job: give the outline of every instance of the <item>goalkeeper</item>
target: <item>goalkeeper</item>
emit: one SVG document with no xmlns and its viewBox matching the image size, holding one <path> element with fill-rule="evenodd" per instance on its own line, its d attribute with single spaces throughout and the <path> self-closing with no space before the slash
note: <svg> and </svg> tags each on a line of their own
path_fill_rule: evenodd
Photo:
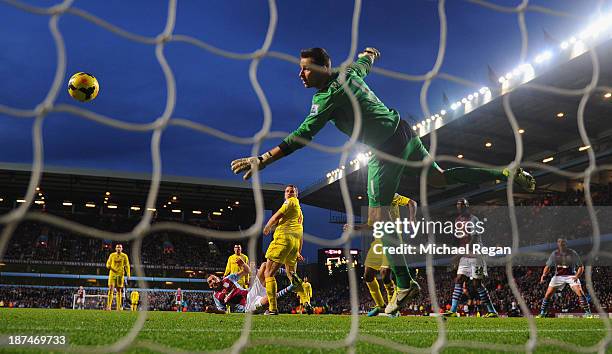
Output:
<svg viewBox="0 0 612 354">
<path fill-rule="evenodd" d="M 260 156 L 243 158 L 232 161 L 231 166 L 233 173 L 245 172 L 243 179 L 250 178 L 255 168 L 261 170 L 271 163 L 300 149 L 309 141 L 330 121 L 341 131 L 349 136 L 352 134 L 356 118 L 350 98 L 345 90 L 345 86 L 350 90 L 357 101 L 361 112 L 361 128 L 358 141 L 385 153 L 409 161 L 420 161 L 430 155 L 419 138 L 405 121 L 401 120 L 398 112 L 387 107 L 372 91 L 364 81 L 374 62 L 381 54 L 376 48 L 366 48 L 359 56 L 358 60 L 347 68 L 343 77 L 339 77 L 342 72 L 332 71 L 330 57 L 323 48 L 312 48 L 301 51 L 300 68 L 299 75 L 305 87 L 318 89 L 313 98 L 309 114 L 300 126 L 277 146 Z M 367 189 L 369 204 L 368 219 L 375 221 L 390 221 L 389 208 L 405 169 L 408 174 L 417 175 L 421 168 L 412 168 L 385 160 L 376 153 L 368 161 L 368 174 Z M 510 174 L 509 170 L 458 167 L 445 170 L 433 161 L 428 180 L 431 184 L 441 186 L 460 183 L 477 184 L 487 181 L 499 180 L 506 181 Z M 394 313 L 414 295 L 418 287 L 412 280 L 404 261 L 394 261 L 390 265 L 396 275 L 398 292 L 392 304 L 387 305 L 386 313 Z M 518 168 L 513 180 L 523 189 L 530 192 L 535 190 L 535 179 L 529 174 Z M 395 235 L 384 235 L 383 243 L 390 244 L 397 239 Z"/>
<path fill-rule="evenodd" d="M 112 301 L 114 289 L 117 288 L 116 301 L 117 310 L 122 311 L 122 305 L 124 282 L 124 278 L 126 274 L 129 282 L 130 274 L 130 266 L 127 254 L 122 252 L 123 248 L 121 244 L 117 244 L 115 248 L 116 252 L 110 254 L 106 264 L 107 269 L 109 269 L 109 274 L 108 285 L 109 287 L 106 310 L 111 310 Z"/>
</svg>

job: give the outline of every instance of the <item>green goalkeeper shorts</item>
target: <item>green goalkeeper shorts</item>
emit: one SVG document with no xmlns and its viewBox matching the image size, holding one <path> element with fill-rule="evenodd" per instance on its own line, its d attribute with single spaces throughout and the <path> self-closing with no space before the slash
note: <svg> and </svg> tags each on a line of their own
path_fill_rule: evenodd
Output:
<svg viewBox="0 0 612 354">
<path fill-rule="evenodd" d="M 375 154 L 369 159 L 368 168 L 367 192 L 370 207 L 390 206 L 394 196 L 399 186 L 401 178 L 404 173 L 412 175 L 417 175 L 420 171 L 420 167 L 411 167 L 401 164 L 397 164 L 383 159 Z M 407 161 L 420 161 L 430 155 L 418 136 L 414 135 L 408 123 L 403 120 L 401 120 L 395 132 L 378 150 Z M 438 168 L 438 164 L 434 161 L 431 168 Z"/>
</svg>

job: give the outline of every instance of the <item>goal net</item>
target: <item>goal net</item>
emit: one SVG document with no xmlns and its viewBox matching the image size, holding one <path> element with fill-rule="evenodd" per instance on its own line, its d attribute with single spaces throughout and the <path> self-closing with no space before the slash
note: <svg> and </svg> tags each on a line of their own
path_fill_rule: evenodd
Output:
<svg viewBox="0 0 612 354">
<path fill-rule="evenodd" d="M 74 294 L 73 296 L 72 309 L 83 309 L 87 310 L 91 309 L 96 310 L 103 310 L 106 306 L 108 296 L 106 295 L 96 294 L 92 295 L 86 294 L 83 298 L 79 298 L 78 294 Z"/>
<path fill-rule="evenodd" d="M 93 238 L 133 241 L 132 255 L 137 277 L 144 278 L 141 256 L 142 239 L 153 232 L 173 231 L 200 237 L 249 240 L 249 257 L 256 260 L 255 247 L 264 225 L 264 209 L 260 174 L 255 172 L 251 181 L 257 216 L 251 228 L 237 232 L 226 232 L 200 228 L 175 222 L 151 223 L 162 174 L 160 143 L 162 134 L 171 126 L 186 128 L 201 134 L 203 139 L 214 138 L 229 144 L 241 144 L 251 147 L 251 157 L 262 154 L 261 146 L 265 139 L 287 136 L 272 131 L 272 111 L 257 75 L 258 66 L 264 58 L 298 64 L 300 59 L 293 55 L 271 50 L 279 19 L 276 0 L 268 0 L 269 22 L 262 45 L 251 52 L 243 53 L 228 51 L 191 36 L 175 33 L 177 0 L 168 1 L 166 24 L 157 35 L 149 37 L 134 33 L 81 9 L 71 0 L 49 7 L 32 6 L 38 2 L 4 0 L 1 6 L 12 6 L 31 14 L 48 16 L 50 32 L 57 52 L 57 64 L 53 83 L 45 99 L 34 107 L 27 109 L 13 107 L 10 102 L 0 102 L 0 113 L 15 117 L 32 119 L 33 154 L 32 171 L 24 202 L 0 218 L 3 228 L 0 237 L 0 260 L 17 225 L 25 220 L 40 222 Z M 483 88 L 479 83 L 441 71 L 447 45 L 447 8 L 451 1 L 439 0 L 436 5 L 439 24 L 439 45 L 435 61 L 425 73 L 414 75 L 382 68 L 373 68 L 371 75 L 381 75 L 393 80 L 422 83 L 420 98 L 422 112 L 421 121 L 412 127 L 416 134 L 429 137 L 431 158 L 436 161 L 446 161 L 472 166 L 489 166 L 456 156 L 437 154 L 437 130 L 455 117 L 478 108 L 479 96 L 501 97 L 507 122 L 513 131 L 516 155 L 507 168 L 514 172 L 519 166 L 542 170 L 566 177 L 583 180 L 584 201 L 592 226 L 593 247 L 587 259 L 585 278 L 595 312 L 599 313 L 605 329 L 606 337 L 588 347 L 580 347 L 567 341 L 542 337 L 532 316 L 527 316 L 528 338 L 521 345 L 497 344 L 450 338 L 446 322 L 439 316 L 435 321 L 437 337 L 431 346 L 424 348 L 407 345 L 375 335 L 361 333 L 359 317 L 358 278 L 353 267 L 348 268 L 351 310 L 350 327 L 342 340 L 331 341 L 284 338 L 251 338 L 253 315 L 246 314 L 240 337 L 228 351 L 237 352 L 250 348 L 264 345 L 322 349 L 343 349 L 353 353 L 360 341 L 404 352 L 439 352 L 448 348 L 462 348 L 467 351 L 476 350 L 531 352 L 539 345 L 553 346 L 558 349 L 579 352 L 606 352 L 612 338 L 612 328 L 593 287 L 591 263 L 597 257 L 610 258 L 610 254 L 601 251 L 599 221 L 594 211 L 590 187 L 593 175 L 599 171 L 612 169 L 611 165 L 598 165 L 594 149 L 587 150 L 587 168 L 581 171 L 565 170 L 537 161 L 524 161 L 524 142 L 513 110 L 512 95 L 524 87 L 580 100 L 575 108 L 579 137 L 585 147 L 592 146 L 585 127 L 585 110 L 590 98 L 612 90 L 599 82 L 600 60 L 594 48 L 601 40 L 610 38 L 609 25 L 612 21 L 609 16 L 596 28 L 563 41 L 557 50 L 588 55 L 591 65 L 585 86 L 570 89 L 531 83 L 532 64 L 547 60 L 550 54 L 528 59 L 529 46 L 526 19 L 527 13 L 536 12 L 563 19 L 574 18 L 572 14 L 522 1 L 516 6 L 502 6 L 483 0 L 469 0 L 470 6 L 478 6 L 516 18 L 521 39 L 520 56 L 521 66 L 498 78 L 500 86 Z M 43 122 L 52 113 L 60 113 L 124 131 L 151 133 L 152 176 L 143 217 L 130 233 L 119 234 L 93 228 L 56 216 L 29 210 L 41 180 L 44 159 Z M 57 103 L 58 95 L 65 84 L 67 60 L 66 44 L 58 23 L 63 16 L 78 16 L 123 39 L 152 46 L 165 79 L 166 107 L 162 115 L 149 124 L 138 124 L 95 113 L 81 106 Z M 247 138 L 236 136 L 194 121 L 174 117 L 177 94 L 173 71 L 164 54 L 164 47 L 175 42 L 187 44 L 227 60 L 249 61 L 249 77 L 263 112 L 263 124 L 257 134 Z M 339 148 L 312 143 L 307 147 L 339 156 L 338 170 L 327 177 L 338 178 L 349 225 L 353 224 L 355 211 L 343 171 L 350 161 L 349 154 L 356 145 L 360 127 L 356 127 L 351 139 Z M 429 88 L 434 80 L 445 80 L 465 86 L 469 95 L 440 110 L 433 110 L 428 103 Z M 355 0 L 352 4 L 353 17 L 350 25 L 349 54 L 339 67 L 343 70 L 357 57 L 363 1 Z M 103 350 L 111 352 L 122 351 L 135 344 L 148 316 L 147 311 L 140 311 L 134 325 L 126 335 Z M 513 177 L 507 183 L 508 224 L 513 251 L 518 250 L 520 237 L 515 210 Z M 343 247 L 346 257 L 350 260 L 351 233 L 347 231 L 334 241 L 304 233 L 305 242 L 331 247 Z M 512 292 L 523 314 L 531 313 L 513 275 L 514 251 L 505 264 L 506 274 Z M 427 288 L 435 311 L 440 311 L 436 289 L 433 258 L 429 256 L 425 259 Z M 429 219 L 427 186 L 428 176 L 426 172 L 420 175 L 420 204 L 425 219 Z M 399 161 L 407 166 L 428 169 L 432 159 L 416 162 Z M 87 307 L 95 309 L 104 296 L 87 296 Z M 173 352 L 177 349 L 149 343 L 150 347 L 163 352 Z M 85 352 L 93 348 L 85 345 L 73 345 L 71 351 Z M 147 284 L 140 280 L 137 287 L 146 290 Z M 600 0 L 595 11 L 599 11 L 605 2 Z M 142 308 L 148 308 L 146 295 Z M 385 326 L 394 327 L 389 321 Z M 356 115 L 361 113 L 357 106 Z"/>
</svg>

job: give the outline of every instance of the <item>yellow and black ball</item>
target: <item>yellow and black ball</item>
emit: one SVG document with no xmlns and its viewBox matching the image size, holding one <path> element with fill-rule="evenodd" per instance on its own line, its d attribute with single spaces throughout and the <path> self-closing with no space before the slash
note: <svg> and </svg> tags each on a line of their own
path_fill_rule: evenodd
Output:
<svg viewBox="0 0 612 354">
<path fill-rule="evenodd" d="M 68 84 L 68 91 L 71 97 L 79 101 L 84 102 L 90 101 L 96 98 L 99 92 L 99 84 L 97 79 L 92 75 L 88 73 L 82 72 L 78 72 L 71 77 Z"/>
</svg>

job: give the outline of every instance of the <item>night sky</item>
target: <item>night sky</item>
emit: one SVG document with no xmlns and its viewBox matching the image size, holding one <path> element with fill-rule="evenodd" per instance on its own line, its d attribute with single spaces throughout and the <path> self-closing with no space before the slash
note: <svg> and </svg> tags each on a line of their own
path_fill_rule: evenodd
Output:
<svg viewBox="0 0 612 354">
<path fill-rule="evenodd" d="M 152 46 L 129 41 L 74 15 L 66 14 L 60 18 L 59 27 L 65 41 L 68 58 L 66 80 L 75 72 L 84 71 L 97 76 L 101 87 L 99 97 L 91 103 L 80 103 L 71 99 L 63 86 L 57 102 L 71 104 L 127 122 L 151 122 L 162 114 L 166 99 L 165 80 Z M 178 96 L 173 117 L 189 119 L 241 137 L 248 137 L 259 130 L 263 122 L 262 109 L 248 79 L 249 61 L 223 58 L 186 43 L 169 42 L 163 50 L 175 76 Z M 362 7 L 359 28 L 358 50 L 368 46 L 376 47 L 383 53 L 376 66 L 409 74 L 423 74 L 432 68 L 437 54 L 439 38 L 439 23 L 436 1 L 413 0 L 375 1 L 365 0 Z M 520 38 L 517 15 L 497 12 L 469 2 L 447 0 L 448 40 L 442 71 L 488 86 L 487 64 L 501 75 L 519 64 Z M 48 25 L 49 17 L 27 13 L 0 1 L 0 105 L 30 110 L 43 100 L 51 85 L 56 66 L 56 51 Z M 71 115 L 54 113 L 47 116 L 44 125 L 45 164 L 57 166 L 147 173 L 151 171 L 150 134 L 121 131 Z M 246 53 L 257 50 L 263 43 L 269 19 L 267 1 L 255 0 L 232 1 L 228 0 L 207 1 L 179 0 L 174 34 L 188 35 L 225 50 Z M 315 46 L 325 47 L 332 57 L 332 64 L 338 65 L 347 58 L 350 45 L 350 29 L 354 6 L 352 1 L 311 0 L 307 1 L 278 1 L 278 24 L 271 49 L 298 57 L 300 49 Z M 178 127 L 170 127 L 164 132 L 162 140 L 163 173 L 169 175 L 238 180 L 229 169 L 230 160 L 250 155 L 251 146 L 231 144 L 211 136 Z M 297 65 L 267 57 L 259 65 L 258 78 L 272 109 L 272 130 L 291 132 L 307 116 L 314 90 L 304 89 L 299 79 Z M 561 41 L 586 27 L 595 14 L 597 0 L 549 0 L 529 3 L 573 14 L 572 19 L 528 11 L 526 18 L 529 34 L 529 59 L 553 45 L 545 40 L 543 30 Z M 167 12 L 167 1 L 108 1 L 75 1 L 75 6 L 133 33 L 154 37 L 164 29 Z M 293 183 L 304 188 L 338 166 L 339 156 L 305 148 L 266 169 L 262 174 L 265 183 Z M 397 109 L 405 120 L 423 116 L 418 97 L 422 83 L 401 81 L 373 74 L 366 81 L 387 106 Z M 15 118 L 0 113 L 0 162 L 30 163 L 32 159 L 31 136 L 32 119 Z M 329 224 L 327 211 L 305 206 L 305 231 L 322 237 L 335 238 L 341 233 L 340 226 Z M 438 79 L 433 81 L 427 101 L 434 112 L 444 108 L 442 100 L 443 91 L 452 103 L 474 89 Z M 340 146 L 348 139 L 329 124 L 314 140 L 321 144 Z M 26 1 L 33 6 L 52 6 L 60 1 Z M 515 7 L 521 1 L 497 0 L 492 3 Z M 314 261 L 316 246 L 307 247 L 306 254 Z M 264 149 L 278 145 L 280 139 L 267 140 Z"/>
</svg>

